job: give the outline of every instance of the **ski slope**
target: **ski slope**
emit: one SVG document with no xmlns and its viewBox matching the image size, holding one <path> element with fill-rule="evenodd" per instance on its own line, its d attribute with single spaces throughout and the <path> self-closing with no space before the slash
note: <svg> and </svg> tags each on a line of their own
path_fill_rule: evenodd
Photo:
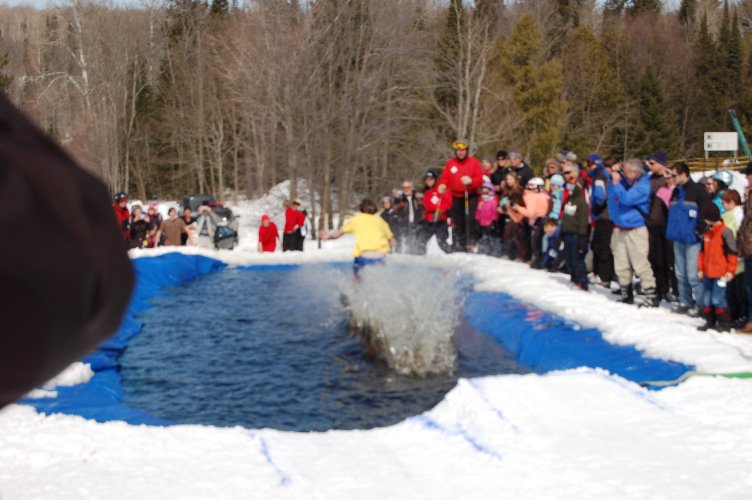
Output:
<svg viewBox="0 0 752 500">
<path fill-rule="evenodd" d="M 387 428 L 364 431 L 333 431 L 322 433 L 295 433 L 272 430 L 199 426 L 145 427 L 116 422 L 100 423 L 69 415 L 39 415 L 29 406 L 13 405 L 0 412 L 0 499 L 106 498 L 125 499 L 202 498 L 409 499 L 504 498 L 752 498 L 752 425 L 748 422 L 752 399 L 752 381 L 717 377 L 697 377 L 661 391 L 651 391 L 599 369 L 581 368 L 542 375 L 509 375 L 463 380 L 432 410 Z M 608 293 L 586 293 L 568 288 L 565 277 L 532 270 L 521 264 L 474 255 L 442 255 L 434 247 L 427 258 L 432 265 L 460 268 L 475 278 L 477 290 L 500 290 L 528 303 L 586 326 L 597 326 L 611 343 L 635 346 L 650 356 L 687 363 L 707 372 L 752 372 L 752 336 L 697 332 L 698 320 L 672 314 L 665 309 L 643 310 L 615 303 Z M 241 203 L 241 245 L 234 253 L 183 249 L 222 260 L 232 265 L 349 261 L 352 242 L 348 237 L 323 244 L 320 250 L 308 239 L 305 253 L 261 255 L 255 252 L 255 227 L 262 212 L 270 213 L 279 225 L 282 210 L 276 195 Z M 58 385 L 84 383 L 90 375 L 85 365 L 75 364 L 67 373 L 38 391 L 51 392 Z M 133 259 L 166 251 L 133 251 Z M 418 265 L 426 258 L 395 257 Z"/>
</svg>

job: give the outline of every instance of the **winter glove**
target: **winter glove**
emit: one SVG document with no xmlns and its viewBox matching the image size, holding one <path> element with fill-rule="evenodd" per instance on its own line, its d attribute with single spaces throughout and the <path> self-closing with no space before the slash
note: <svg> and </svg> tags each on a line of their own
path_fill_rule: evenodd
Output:
<svg viewBox="0 0 752 500">
<path fill-rule="evenodd" d="M 472 179 L 468 176 L 462 176 L 461 178 L 461 182 L 466 186 L 468 186 L 472 184 Z"/>
</svg>

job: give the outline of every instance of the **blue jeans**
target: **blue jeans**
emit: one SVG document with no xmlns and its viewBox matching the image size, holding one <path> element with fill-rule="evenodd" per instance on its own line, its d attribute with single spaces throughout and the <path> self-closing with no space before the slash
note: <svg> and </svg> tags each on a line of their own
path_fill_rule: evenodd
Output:
<svg viewBox="0 0 752 500">
<path fill-rule="evenodd" d="M 702 280 L 704 288 L 704 297 L 703 304 L 705 308 L 712 307 L 719 309 L 727 309 L 727 286 L 719 286 L 719 279 L 715 278 L 703 278 Z"/>
<path fill-rule="evenodd" d="M 675 258 L 675 272 L 678 284 L 679 296 L 680 305 L 689 306 L 697 305 L 699 307 L 703 306 L 704 287 L 701 279 L 697 276 L 698 270 L 698 256 L 701 249 L 701 243 L 691 244 L 687 244 L 673 241 Z"/>
</svg>

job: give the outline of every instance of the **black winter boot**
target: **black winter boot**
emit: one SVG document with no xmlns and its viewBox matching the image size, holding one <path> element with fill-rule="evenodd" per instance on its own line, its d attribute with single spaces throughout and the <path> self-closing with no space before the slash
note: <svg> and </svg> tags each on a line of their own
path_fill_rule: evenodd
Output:
<svg viewBox="0 0 752 500">
<path fill-rule="evenodd" d="M 707 323 L 697 328 L 701 331 L 706 331 L 715 327 L 716 322 L 715 311 L 712 307 L 705 307 L 702 312 L 703 316 Z"/>
<path fill-rule="evenodd" d="M 658 307 L 660 302 L 660 298 L 655 288 L 649 288 L 644 290 L 644 300 L 641 307 L 652 308 Z"/>
<path fill-rule="evenodd" d="M 720 332 L 729 332 L 731 329 L 731 322 L 730 311 L 725 308 L 716 308 L 715 313 L 717 320 L 716 330 Z"/>
<path fill-rule="evenodd" d="M 634 304 L 634 297 L 633 293 L 632 286 L 626 287 L 621 287 L 621 299 L 618 301 L 625 304 Z"/>
</svg>

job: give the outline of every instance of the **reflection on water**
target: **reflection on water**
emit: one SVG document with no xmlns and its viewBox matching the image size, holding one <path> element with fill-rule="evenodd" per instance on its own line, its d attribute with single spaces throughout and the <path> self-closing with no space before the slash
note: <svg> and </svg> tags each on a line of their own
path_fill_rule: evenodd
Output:
<svg viewBox="0 0 752 500">
<path fill-rule="evenodd" d="M 144 324 L 142 334 L 132 341 L 122 359 L 124 403 L 174 422 L 306 431 L 322 431 L 330 429 L 363 429 L 393 424 L 434 407 L 460 378 L 522 371 L 511 356 L 494 341 L 461 323 L 455 331 L 459 367 L 453 374 L 422 377 L 402 377 L 384 363 L 366 357 L 360 343 L 349 333 L 347 314 L 340 301 L 341 284 L 350 279 L 349 266 L 309 265 L 303 267 L 232 269 L 201 278 L 154 301 L 154 306 L 139 315 Z"/>
</svg>

